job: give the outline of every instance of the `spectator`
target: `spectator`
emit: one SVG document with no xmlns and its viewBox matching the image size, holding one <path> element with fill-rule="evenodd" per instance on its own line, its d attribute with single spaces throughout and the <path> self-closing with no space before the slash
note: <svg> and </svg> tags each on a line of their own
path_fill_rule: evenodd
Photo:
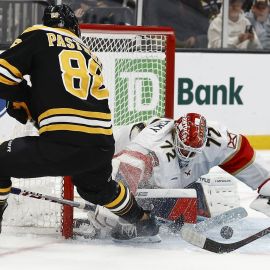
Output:
<svg viewBox="0 0 270 270">
<path fill-rule="evenodd" d="M 97 1 L 95 0 L 82 0 L 79 8 L 74 11 L 75 15 L 80 23 L 96 23 L 96 15 L 91 12 L 91 8 L 96 7 L 97 5 Z"/>
<path fill-rule="evenodd" d="M 220 12 L 220 8 L 221 4 L 219 0 L 204 0 L 202 1 L 203 11 L 207 17 L 211 20 L 216 17 L 219 13 Z"/>
<path fill-rule="evenodd" d="M 243 4 L 242 8 L 245 13 L 250 11 L 251 7 L 252 7 L 253 3 L 254 0 L 245 0 Z"/>
<path fill-rule="evenodd" d="M 270 31 L 270 27 L 269 6 L 269 0 L 254 0 L 253 4 L 250 11 L 246 15 L 253 27 L 260 41 L 263 48 L 265 48 L 270 45 L 270 40 L 268 36 L 267 38 L 267 28 L 269 32 Z"/>
<path fill-rule="evenodd" d="M 205 14 L 200 0 L 166 0 L 166 4 L 164 7 L 164 0 L 148 0 L 143 2 L 143 19 L 142 21 L 143 25 L 148 25 L 169 26 L 174 28 L 176 36 L 177 42 L 176 46 L 178 47 L 207 48 L 207 32 L 209 25 L 209 18 Z"/>
<path fill-rule="evenodd" d="M 261 49 L 262 47 L 260 42 L 256 34 L 250 26 L 251 25 L 249 21 L 245 16 L 242 7 L 244 0 L 229 0 L 228 28 L 228 41 L 227 48 L 244 49 Z M 208 48 L 221 48 L 222 34 L 222 12 L 212 21 L 208 30 Z"/>
<path fill-rule="evenodd" d="M 82 0 L 79 7 L 75 10 L 75 14 L 80 24 L 81 23 L 87 23 L 110 24 L 133 24 L 135 19 L 134 12 L 129 7 L 132 3 L 130 0 L 125 2 L 125 7 L 123 1 L 119 0 Z"/>
</svg>

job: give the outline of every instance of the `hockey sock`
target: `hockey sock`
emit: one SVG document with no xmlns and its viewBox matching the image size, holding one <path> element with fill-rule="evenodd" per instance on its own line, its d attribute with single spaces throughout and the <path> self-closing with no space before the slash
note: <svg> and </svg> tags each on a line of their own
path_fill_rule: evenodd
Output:
<svg viewBox="0 0 270 270">
<path fill-rule="evenodd" d="M 135 223 L 141 219 L 144 213 L 143 209 L 138 205 L 133 195 L 129 190 L 128 187 L 124 186 L 120 181 L 119 183 L 118 190 L 118 194 L 116 198 L 111 202 L 103 206 L 108 209 L 113 213 L 131 223 Z"/>
<path fill-rule="evenodd" d="M 9 194 L 11 190 L 12 183 L 10 179 L 0 178 L 0 208 L 5 205 L 6 202 Z"/>
</svg>

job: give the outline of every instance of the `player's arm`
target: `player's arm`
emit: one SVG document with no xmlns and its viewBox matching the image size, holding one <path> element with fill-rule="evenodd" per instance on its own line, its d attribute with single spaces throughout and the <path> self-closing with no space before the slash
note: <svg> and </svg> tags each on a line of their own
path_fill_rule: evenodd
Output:
<svg viewBox="0 0 270 270">
<path fill-rule="evenodd" d="M 242 135 L 239 135 L 237 145 L 234 152 L 226 158 L 226 160 L 219 166 L 224 170 L 233 175 L 238 179 L 245 183 L 252 188 L 256 189 L 265 181 L 270 177 L 270 172 L 265 168 L 267 168 L 264 161 L 260 156 L 256 154 L 253 148 L 246 137 Z"/>
<path fill-rule="evenodd" d="M 250 208 L 265 214 L 270 218 L 270 172 L 267 168 L 269 167 L 265 160 L 259 155 L 261 154 L 256 153 L 252 147 L 249 143 L 246 137 L 241 135 L 239 138 L 238 146 L 234 154 L 228 157 L 226 161 L 222 164 L 221 168 L 226 170 L 253 189 L 257 190 L 258 194 L 257 198 L 250 204 Z"/>
<path fill-rule="evenodd" d="M 251 204 L 250 207 L 270 217 L 270 208 L 269 204 L 270 192 L 270 173 L 267 167 L 266 161 L 257 153 L 256 153 L 246 137 L 244 135 L 236 134 L 231 133 L 226 130 L 226 143 L 221 152 L 220 150 L 220 155 L 222 155 L 222 161 L 219 165 L 222 169 L 234 176 L 241 181 L 253 189 L 258 191 L 259 195 Z M 224 132 L 219 134 L 224 138 Z"/>
<path fill-rule="evenodd" d="M 21 81 L 21 82 L 16 85 L 11 86 L 0 82 L 0 94 L 0 98 L 9 101 L 25 102 L 27 101 L 29 92 L 28 91 L 27 82 L 24 80 Z M 1 73 L 0 75 L 0 80 L 1 82 Z"/>
<path fill-rule="evenodd" d="M 29 74 L 32 57 L 33 53 L 35 53 L 37 49 L 34 48 L 35 44 L 35 39 L 37 39 L 37 32 L 33 31 L 27 31 L 14 41 L 14 42 L 9 49 L 4 52 L 0 55 L 0 98 L 7 100 L 7 113 L 21 123 L 25 124 L 31 117 L 29 109 L 29 104 L 31 89 L 28 85 L 26 81 L 23 76 Z"/>
<path fill-rule="evenodd" d="M 10 101 L 27 101 L 28 96 L 28 92 L 27 83 L 23 76 L 29 74 L 30 69 L 32 60 L 32 56 L 39 50 L 39 46 L 35 45 L 38 39 L 37 31 L 27 31 L 14 41 L 14 42 L 9 49 L 0 54 L 0 98 Z"/>
<path fill-rule="evenodd" d="M 265 168 L 267 168 L 260 156 L 256 154 L 253 148 L 250 144 L 248 140 L 244 135 L 238 134 L 233 133 L 229 131 L 224 127 L 220 127 L 218 128 L 211 128 L 207 143 L 211 145 L 219 146 L 217 145 L 220 144 L 219 157 L 220 163 L 217 165 L 221 168 L 249 186 L 254 189 L 256 189 L 265 181 L 270 177 L 269 171 Z"/>
</svg>

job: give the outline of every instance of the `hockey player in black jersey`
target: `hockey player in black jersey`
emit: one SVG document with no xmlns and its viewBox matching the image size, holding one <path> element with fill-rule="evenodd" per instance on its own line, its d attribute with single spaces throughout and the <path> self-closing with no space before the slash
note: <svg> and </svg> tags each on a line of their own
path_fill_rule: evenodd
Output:
<svg viewBox="0 0 270 270">
<path fill-rule="evenodd" d="M 30 118 L 35 123 L 40 136 L 31 136 L 19 138 L 5 142 L 0 145 L 0 224 L 4 210 L 7 206 L 7 198 L 12 185 L 11 177 L 24 178 L 50 176 L 71 175 L 73 182 L 82 198 L 92 203 L 102 205 L 135 226 L 132 235 L 125 235 L 120 226 L 114 233 L 114 237 L 121 240 L 127 240 L 138 237 L 152 238 L 151 241 L 158 241 L 158 227 L 153 216 L 139 207 L 131 192 L 121 183 L 115 182 L 111 177 L 112 168 L 111 163 L 114 151 L 114 141 L 111 122 L 111 114 L 108 104 L 109 91 L 103 83 L 102 70 L 102 65 L 99 61 L 81 41 L 78 22 L 72 10 L 66 5 L 58 5 L 45 8 L 43 19 L 43 25 L 35 25 L 25 30 L 14 42 L 11 47 L 0 55 L 0 97 L 8 101 L 7 112 L 22 123 L 26 123 Z M 27 85 L 23 75 L 30 75 L 31 87 Z"/>
</svg>

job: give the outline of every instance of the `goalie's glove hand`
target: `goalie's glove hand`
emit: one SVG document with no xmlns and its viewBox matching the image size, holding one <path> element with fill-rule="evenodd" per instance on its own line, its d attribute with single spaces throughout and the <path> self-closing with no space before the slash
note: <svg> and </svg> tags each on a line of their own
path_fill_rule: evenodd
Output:
<svg viewBox="0 0 270 270">
<path fill-rule="evenodd" d="M 250 208 L 251 208 L 264 214 L 269 217 L 270 217 L 270 178 L 268 179 L 258 187 L 258 191 L 259 195 L 252 203 L 251 201 Z"/>
<path fill-rule="evenodd" d="M 25 102 L 11 102 L 7 101 L 6 108 L 7 113 L 12 117 L 14 118 L 19 122 L 23 124 L 26 124 L 29 119 L 31 119 L 31 116 L 28 108 Z"/>
</svg>

